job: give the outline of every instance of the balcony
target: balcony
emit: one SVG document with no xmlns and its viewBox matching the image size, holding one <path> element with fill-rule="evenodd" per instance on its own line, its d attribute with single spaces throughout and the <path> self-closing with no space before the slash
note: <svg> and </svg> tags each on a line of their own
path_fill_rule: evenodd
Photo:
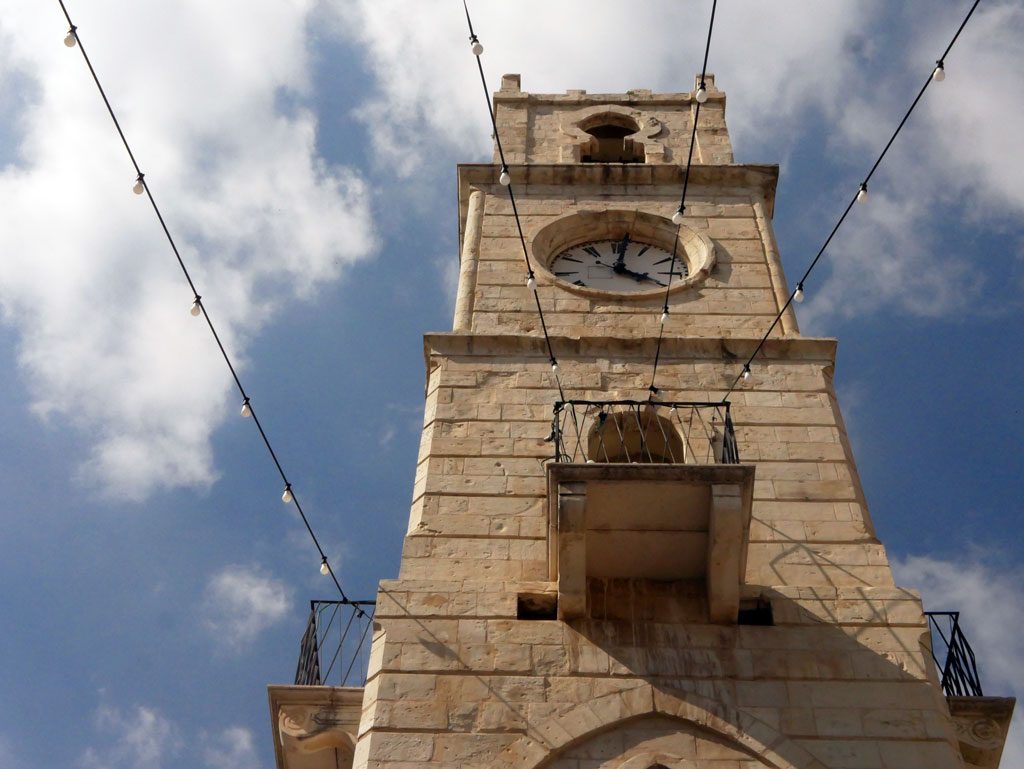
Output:
<svg viewBox="0 0 1024 769">
<path fill-rule="evenodd" d="M 275 759 L 278 769 L 343 769 L 352 765 L 354 747 L 361 714 L 371 635 L 373 601 L 314 600 L 310 602 L 310 614 L 300 644 L 299 658 L 293 686 L 269 686 L 268 691 L 274 737 Z"/>
<path fill-rule="evenodd" d="M 572 400 L 555 403 L 550 439 L 555 445 L 555 463 L 711 464 L 739 464 L 739 453 L 728 402 L 676 402 L 623 400 L 605 401 Z"/>
<path fill-rule="evenodd" d="M 557 584 L 557 616 L 564 620 L 590 616 L 590 587 L 612 580 L 644 580 L 700 584 L 707 595 L 708 621 L 727 624 L 737 621 L 745 568 L 755 467 L 739 464 L 739 453 L 728 403 L 690 402 L 573 400 L 555 403 L 550 440 L 555 446 L 555 458 L 548 466 L 549 578 Z"/>
<path fill-rule="evenodd" d="M 961 752 L 969 769 L 996 769 L 999 765 L 1015 703 L 1013 698 L 992 697 L 983 695 L 976 657 L 961 627 L 959 612 L 926 612 L 931 636 L 931 653 L 939 675 L 939 682 L 944 693 L 954 722 Z"/>
</svg>

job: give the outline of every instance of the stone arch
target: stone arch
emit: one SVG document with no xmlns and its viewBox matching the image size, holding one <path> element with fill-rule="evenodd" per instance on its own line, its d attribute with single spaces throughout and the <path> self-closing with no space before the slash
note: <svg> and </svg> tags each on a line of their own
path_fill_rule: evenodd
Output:
<svg viewBox="0 0 1024 769">
<path fill-rule="evenodd" d="M 683 439 L 670 420 L 657 414 L 653 409 L 642 412 L 633 410 L 612 412 L 601 411 L 591 426 L 587 437 L 586 454 L 588 461 L 620 463 L 627 462 L 664 464 L 663 463 L 684 463 L 685 452 Z"/>
<path fill-rule="evenodd" d="M 559 149 L 560 163 L 580 163 L 583 149 L 589 145 L 594 137 L 587 130 L 600 123 L 637 126 L 637 130 L 630 135 L 629 139 L 638 146 L 642 147 L 646 163 L 664 163 L 665 148 L 660 140 L 654 138 L 663 131 L 663 124 L 654 116 L 644 117 L 640 111 L 617 105 L 606 104 L 587 107 L 565 115 L 561 121 L 560 127 L 563 134 Z"/>
<path fill-rule="evenodd" d="M 639 718 L 660 715 L 692 723 L 738 744 L 775 769 L 827 769 L 806 750 L 764 722 L 728 704 L 694 693 L 658 688 L 644 682 L 635 687 L 611 693 L 577 705 L 560 715 L 548 718 L 514 743 L 504 752 L 498 765 L 504 769 L 540 769 L 570 748 L 605 731 Z"/>
</svg>

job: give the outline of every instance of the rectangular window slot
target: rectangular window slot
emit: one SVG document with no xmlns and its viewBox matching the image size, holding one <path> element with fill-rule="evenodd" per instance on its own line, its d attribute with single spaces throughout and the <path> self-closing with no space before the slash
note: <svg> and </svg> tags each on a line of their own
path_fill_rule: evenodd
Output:
<svg viewBox="0 0 1024 769">
<path fill-rule="evenodd" d="M 520 593 L 517 598 L 517 618 L 523 620 L 557 620 L 557 594 L 551 593 Z"/>
<path fill-rule="evenodd" d="M 764 626 L 773 626 L 774 624 L 771 604 L 768 600 L 759 598 L 752 600 L 742 600 L 740 604 L 740 608 L 738 613 L 737 624 L 741 625 Z"/>
</svg>

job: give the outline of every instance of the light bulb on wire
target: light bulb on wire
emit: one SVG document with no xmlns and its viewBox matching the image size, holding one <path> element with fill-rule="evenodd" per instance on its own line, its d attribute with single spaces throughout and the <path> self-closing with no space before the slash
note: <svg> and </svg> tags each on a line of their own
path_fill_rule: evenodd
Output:
<svg viewBox="0 0 1024 769">
<path fill-rule="evenodd" d="M 749 364 L 745 364 L 743 369 L 742 376 L 743 380 L 745 381 L 749 380 L 751 376 L 751 372 Z"/>
<path fill-rule="evenodd" d="M 556 360 L 552 359 L 551 364 L 551 369 L 553 374 L 557 375 L 559 372 L 559 366 Z"/>
<path fill-rule="evenodd" d="M 67 33 L 64 39 L 64 45 L 70 48 L 75 47 L 77 40 L 76 29 L 73 25 Z"/>
<path fill-rule="evenodd" d="M 932 76 L 932 80 L 936 82 L 942 82 L 945 78 L 944 63 L 940 60 L 936 62 L 936 66 L 937 65 L 933 71 Z"/>
<path fill-rule="evenodd" d="M 664 309 L 660 317 L 660 322 L 663 326 L 666 323 L 669 317 L 669 313 L 667 309 Z"/>
<path fill-rule="evenodd" d="M 703 104 L 708 100 L 708 94 L 704 83 L 702 82 L 698 88 L 695 94 L 695 98 L 698 103 Z"/>
<path fill-rule="evenodd" d="M 251 417 L 252 413 L 251 408 L 249 402 L 249 398 L 246 398 L 243 403 L 240 413 L 242 417 L 247 418 Z"/>
<path fill-rule="evenodd" d="M 503 167 L 499 177 L 499 181 L 502 186 L 509 186 L 511 179 L 510 175 L 508 171 L 507 167 Z"/>
<path fill-rule="evenodd" d="M 194 300 L 190 308 L 190 314 L 194 317 L 198 317 L 202 312 L 201 298 L 197 295 Z"/>
<path fill-rule="evenodd" d="M 799 283 L 793 296 L 794 300 L 798 303 L 803 302 L 804 298 L 804 291 L 802 282 Z"/>
<path fill-rule="evenodd" d="M 326 556 L 323 556 L 319 571 L 322 575 L 326 576 L 330 574 L 330 568 L 329 568 Z"/>
<path fill-rule="evenodd" d="M 484 51 L 484 48 L 475 35 L 470 38 L 471 44 L 471 50 L 474 55 L 478 57 L 481 56 Z"/>
<path fill-rule="evenodd" d="M 288 504 L 292 502 L 294 498 L 291 489 L 291 484 L 286 484 L 285 488 L 281 498 L 283 503 Z"/>
<path fill-rule="evenodd" d="M 136 195 L 142 195 L 145 191 L 144 174 L 139 173 L 135 182 L 132 189 Z"/>
<path fill-rule="evenodd" d="M 867 187 L 866 183 L 862 183 L 857 194 L 856 199 L 858 203 L 866 203 L 868 196 Z"/>
<path fill-rule="evenodd" d="M 527 288 L 532 291 L 536 291 L 536 282 L 534 274 L 531 272 L 528 276 L 526 283 Z"/>
<path fill-rule="evenodd" d="M 681 206 L 672 216 L 671 219 L 672 223 L 678 226 L 682 224 L 684 216 L 683 209 Z"/>
</svg>

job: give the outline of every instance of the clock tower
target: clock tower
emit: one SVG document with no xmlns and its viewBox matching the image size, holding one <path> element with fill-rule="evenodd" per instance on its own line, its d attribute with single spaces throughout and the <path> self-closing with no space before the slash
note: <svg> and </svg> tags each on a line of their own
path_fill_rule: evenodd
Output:
<svg viewBox="0 0 1024 769">
<path fill-rule="evenodd" d="M 710 75 L 696 130 L 693 93 L 532 94 L 521 91 L 519 75 L 506 75 L 493 102 L 516 205 L 514 210 L 498 161 L 458 168 L 460 275 L 453 331 L 425 335 L 426 405 L 410 518 L 398 578 L 380 582 L 366 688 L 270 687 L 278 766 L 392 769 L 806 769 L 830 767 L 940 769 L 998 765 L 1013 700 L 983 697 L 955 620 L 945 648 L 933 648 L 929 631 L 947 618 L 925 615 L 916 592 L 895 585 L 884 548 L 875 535 L 834 391 L 835 340 L 801 336 L 792 308 L 784 312 L 746 380 L 733 381 L 790 296 L 772 227 L 778 166 L 735 164 L 725 120 L 725 98 Z M 694 136 L 684 216 L 673 223 Z"/>
</svg>

